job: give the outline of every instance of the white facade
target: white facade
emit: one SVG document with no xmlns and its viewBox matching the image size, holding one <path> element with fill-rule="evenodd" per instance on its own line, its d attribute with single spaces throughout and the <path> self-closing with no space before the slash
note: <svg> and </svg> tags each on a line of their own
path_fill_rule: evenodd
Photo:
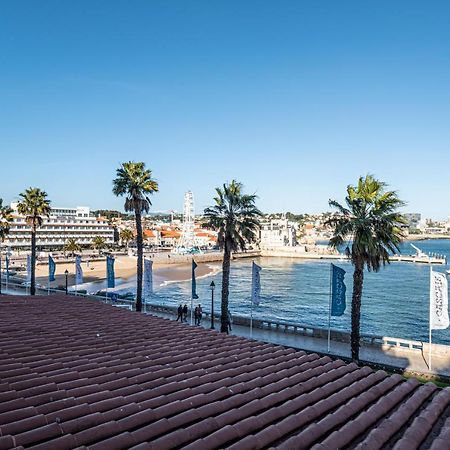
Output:
<svg viewBox="0 0 450 450">
<path fill-rule="evenodd" d="M 55 248 L 63 247 L 68 239 L 74 239 L 79 245 L 91 245 L 95 236 L 100 236 L 104 238 L 106 243 L 110 244 L 114 242 L 114 228 L 108 224 L 106 220 L 99 219 L 92 215 L 89 207 L 63 208 L 53 206 L 49 217 L 44 217 L 44 222 L 42 227 L 38 228 L 36 235 L 36 243 L 38 247 Z M 31 236 L 31 229 L 27 224 L 24 217 L 19 214 L 17 208 L 18 204 L 14 202 L 10 204 L 13 211 L 13 221 L 10 227 L 10 231 L 5 240 L 4 244 L 12 249 L 26 248 L 30 246 Z"/>
<path fill-rule="evenodd" d="M 293 223 L 290 222 L 286 219 L 273 219 L 269 221 L 271 222 L 261 223 L 260 234 L 260 247 L 263 249 L 286 247 L 292 247 L 297 244 L 296 237 L 296 229 Z"/>
</svg>

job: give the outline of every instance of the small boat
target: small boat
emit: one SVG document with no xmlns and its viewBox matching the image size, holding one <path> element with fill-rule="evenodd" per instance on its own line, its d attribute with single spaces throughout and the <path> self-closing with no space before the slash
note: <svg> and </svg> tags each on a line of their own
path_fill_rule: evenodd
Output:
<svg viewBox="0 0 450 450">
<path fill-rule="evenodd" d="M 446 274 L 450 276 L 450 269 L 448 270 L 446 270 Z"/>
</svg>

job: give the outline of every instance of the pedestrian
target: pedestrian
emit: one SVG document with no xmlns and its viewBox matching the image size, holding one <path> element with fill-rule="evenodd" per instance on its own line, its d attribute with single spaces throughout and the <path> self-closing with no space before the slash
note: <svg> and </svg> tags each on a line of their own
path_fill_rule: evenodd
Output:
<svg viewBox="0 0 450 450">
<path fill-rule="evenodd" d="M 180 320 L 180 322 L 183 322 L 183 307 L 181 303 L 180 304 L 177 311 L 178 313 L 178 315 L 176 321 Z"/>
<path fill-rule="evenodd" d="M 228 323 L 229 331 L 232 331 L 232 316 L 230 311 L 228 308 L 227 313 L 228 319 Z"/>
<path fill-rule="evenodd" d="M 198 304 L 197 310 L 198 310 L 197 318 L 198 322 L 197 324 L 200 326 L 201 325 L 202 313 L 202 309 L 201 304 Z"/>
<path fill-rule="evenodd" d="M 198 307 L 195 307 L 194 312 L 194 323 L 196 326 L 199 325 L 199 311 Z"/>
<path fill-rule="evenodd" d="M 182 320 L 185 322 L 187 322 L 187 318 L 188 310 L 187 304 L 185 304 L 182 310 L 183 318 Z"/>
</svg>

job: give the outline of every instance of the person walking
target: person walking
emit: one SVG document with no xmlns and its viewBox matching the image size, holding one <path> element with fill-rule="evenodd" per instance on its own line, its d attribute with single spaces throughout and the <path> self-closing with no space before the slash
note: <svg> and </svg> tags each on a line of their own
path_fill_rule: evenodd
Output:
<svg viewBox="0 0 450 450">
<path fill-rule="evenodd" d="M 202 314 L 202 309 L 201 304 L 198 304 L 197 311 L 198 311 L 197 314 L 197 325 L 201 326 Z"/>
<path fill-rule="evenodd" d="M 187 322 L 188 309 L 187 304 L 185 304 L 182 310 L 182 312 L 183 316 L 182 321 Z"/>
<path fill-rule="evenodd" d="M 194 322 L 195 326 L 199 325 L 199 321 L 198 316 L 199 318 L 199 312 L 198 307 L 195 307 L 194 312 Z"/>
<path fill-rule="evenodd" d="M 228 323 L 229 331 L 232 331 L 232 316 L 230 311 L 228 308 L 227 312 L 228 318 Z"/>
<path fill-rule="evenodd" d="M 178 315 L 176 321 L 180 320 L 180 322 L 183 322 L 183 308 L 182 304 L 180 304 L 177 311 L 178 313 Z"/>
</svg>

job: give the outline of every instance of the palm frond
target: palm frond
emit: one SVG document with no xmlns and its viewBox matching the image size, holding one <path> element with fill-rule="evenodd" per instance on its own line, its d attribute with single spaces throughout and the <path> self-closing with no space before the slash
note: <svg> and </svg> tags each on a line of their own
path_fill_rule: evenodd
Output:
<svg viewBox="0 0 450 450">
<path fill-rule="evenodd" d="M 257 196 L 242 193 L 243 185 L 235 180 L 227 184 L 223 184 L 222 188 L 216 188 L 216 195 L 214 198 L 215 205 L 208 207 L 204 210 L 205 226 L 218 232 L 218 246 L 223 249 L 226 245 L 230 251 L 236 251 L 245 249 L 247 243 L 254 242 L 257 238 L 259 227 L 259 219 L 262 215 L 261 211 L 256 207 L 255 203 Z"/>
<path fill-rule="evenodd" d="M 360 177 L 356 186 L 347 186 L 346 208 L 332 199 L 328 204 L 337 210 L 337 214 L 329 219 L 327 223 L 333 230 L 333 235 L 330 241 L 331 247 L 340 248 L 347 240 L 352 240 L 350 254 L 353 262 L 362 260 L 369 270 L 378 271 L 381 266 L 389 262 L 389 256 L 398 250 L 399 245 L 404 237 L 402 227 L 405 223 L 404 217 L 397 210 L 405 204 L 398 197 L 396 191 L 386 191 L 386 184 L 376 179 L 371 174 L 364 177 Z"/>
</svg>

